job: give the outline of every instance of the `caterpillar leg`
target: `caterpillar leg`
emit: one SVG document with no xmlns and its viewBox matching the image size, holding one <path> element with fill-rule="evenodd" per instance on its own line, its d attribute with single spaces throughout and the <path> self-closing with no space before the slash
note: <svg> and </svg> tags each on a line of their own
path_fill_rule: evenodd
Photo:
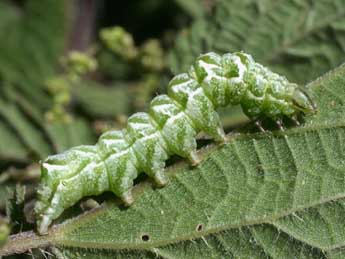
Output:
<svg viewBox="0 0 345 259">
<path fill-rule="evenodd" d="M 187 157 L 190 162 L 192 166 L 196 166 L 197 165 L 201 162 L 201 158 L 198 155 L 196 151 L 192 151 L 192 153 L 191 151 L 188 157 Z"/>
<path fill-rule="evenodd" d="M 156 183 L 159 187 L 162 187 L 168 184 L 169 180 L 164 171 L 164 169 L 163 169 L 159 171 L 156 171 L 154 174 L 154 179 Z"/>
<path fill-rule="evenodd" d="M 256 126 L 260 131 L 264 133 L 265 131 L 265 130 L 262 126 L 262 124 L 260 120 L 255 120 L 255 124 Z"/>
<path fill-rule="evenodd" d="M 128 177 L 120 179 L 120 182 L 116 183 L 121 186 L 119 187 L 118 187 L 116 191 L 113 191 L 122 201 L 125 206 L 129 206 L 133 204 L 134 202 L 134 198 L 132 193 L 133 183 L 133 179 L 131 178 L 126 178 Z"/>
<path fill-rule="evenodd" d="M 123 202 L 125 206 L 131 206 L 129 205 L 133 204 L 134 200 L 132 193 L 132 192 L 133 191 L 129 190 L 125 192 L 120 196 L 120 197 Z"/>
<path fill-rule="evenodd" d="M 282 119 L 278 119 L 277 118 L 276 123 L 278 126 L 278 127 L 281 131 L 285 131 L 285 127 L 284 127 Z"/>
<path fill-rule="evenodd" d="M 296 126 L 300 126 L 301 125 L 296 115 L 295 115 L 291 117 L 292 121 L 294 122 Z"/>
</svg>

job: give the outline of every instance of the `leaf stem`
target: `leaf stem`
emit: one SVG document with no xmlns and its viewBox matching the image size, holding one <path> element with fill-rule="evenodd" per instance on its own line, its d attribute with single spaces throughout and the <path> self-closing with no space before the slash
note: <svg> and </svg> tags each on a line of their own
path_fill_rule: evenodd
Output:
<svg viewBox="0 0 345 259">
<path fill-rule="evenodd" d="M 14 235 L 11 236 L 9 241 L 2 247 L 0 249 L 0 257 L 3 256 L 15 254 L 20 254 L 30 250 L 33 248 L 42 248 L 51 245 L 50 239 L 48 237 L 44 236 L 39 236 L 32 231 L 26 231 L 28 232 L 24 232 Z"/>
</svg>

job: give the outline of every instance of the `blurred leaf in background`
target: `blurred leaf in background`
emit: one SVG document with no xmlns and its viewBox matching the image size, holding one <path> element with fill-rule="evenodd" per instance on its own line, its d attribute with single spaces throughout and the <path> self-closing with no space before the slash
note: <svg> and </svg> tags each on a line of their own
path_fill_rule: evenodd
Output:
<svg viewBox="0 0 345 259">
<path fill-rule="evenodd" d="M 89 133 L 86 138 L 74 140 L 71 131 L 76 131 L 75 136 L 80 128 L 73 130 L 73 124 L 69 125 L 70 130 L 66 132 L 63 131 L 51 138 L 51 131 L 56 132 L 53 127 L 59 127 L 58 123 L 48 124 L 43 115 L 52 106 L 52 96 L 48 95 L 44 82 L 55 73 L 59 59 L 64 52 L 66 45 L 66 38 L 68 30 L 68 15 L 69 5 L 67 1 L 45 1 L 29 0 L 17 2 L 6 0 L 1 2 L 0 15 L 1 22 L 0 31 L 0 110 L 0 129 L 1 133 L 0 158 L 10 159 L 14 161 L 28 161 L 45 157 L 50 154 L 61 150 L 56 150 L 55 146 L 60 146 L 59 141 L 69 138 L 70 142 L 66 144 L 66 148 L 76 144 L 92 142 Z M 85 126 L 84 132 L 89 127 Z"/>
<path fill-rule="evenodd" d="M 247 0 L 218 0 L 212 14 L 205 14 L 194 21 L 190 27 L 183 30 L 176 40 L 176 46 L 170 53 L 170 66 L 175 74 L 187 70 L 198 54 L 210 51 L 216 51 L 222 53 L 242 50 L 252 54 L 257 61 L 270 67 L 275 71 L 287 76 L 289 80 L 299 83 L 305 83 L 319 76 L 343 62 L 345 54 L 345 6 L 343 0 L 322 0 L 316 1 L 302 0 L 298 1 L 290 0 L 267 0 L 263 1 Z"/>
<path fill-rule="evenodd" d="M 5 244 L 6 241 L 10 232 L 10 228 L 8 222 L 5 218 L 1 217 L 0 218 L 0 247 Z"/>
</svg>

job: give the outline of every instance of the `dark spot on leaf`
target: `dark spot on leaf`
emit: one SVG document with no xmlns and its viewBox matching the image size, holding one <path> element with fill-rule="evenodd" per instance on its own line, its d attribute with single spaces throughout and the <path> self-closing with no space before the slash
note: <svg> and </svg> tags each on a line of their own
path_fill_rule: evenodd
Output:
<svg viewBox="0 0 345 259">
<path fill-rule="evenodd" d="M 146 242 L 150 240 L 150 239 L 149 235 L 145 234 L 141 236 L 142 241 Z"/>
<path fill-rule="evenodd" d="M 197 231 L 199 232 L 203 230 L 204 229 L 203 224 L 198 224 L 196 228 Z"/>
</svg>

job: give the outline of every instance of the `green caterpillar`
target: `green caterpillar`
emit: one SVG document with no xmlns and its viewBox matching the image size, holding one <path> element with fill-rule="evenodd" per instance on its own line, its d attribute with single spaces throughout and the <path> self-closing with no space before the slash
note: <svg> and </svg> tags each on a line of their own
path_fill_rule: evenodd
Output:
<svg viewBox="0 0 345 259">
<path fill-rule="evenodd" d="M 209 53 L 199 56 L 189 72 L 175 76 L 169 83 L 167 95 L 159 95 L 152 100 L 148 113 L 137 113 L 129 117 L 126 129 L 108 132 L 102 135 L 95 146 L 78 146 L 60 154 L 48 157 L 42 164 L 41 175 L 41 185 L 38 192 L 38 201 L 35 208 L 38 226 L 38 232 L 42 234 L 46 233 L 49 225 L 67 208 L 73 205 L 83 197 L 91 195 L 97 195 L 110 190 L 124 201 L 127 206 L 133 202 L 131 191 L 133 180 L 137 178 L 139 173 L 144 172 L 158 184 L 162 186 L 168 182 L 164 173 L 165 161 L 174 154 L 187 158 L 195 165 L 199 162 L 196 152 L 197 145 L 195 137 L 201 130 L 219 142 L 224 142 L 226 138 L 216 108 L 231 105 L 240 104 L 247 116 L 254 120 L 264 117 L 277 121 L 285 116 L 291 118 L 300 112 L 305 113 L 314 111 L 313 103 L 305 93 L 295 84 L 288 82 L 286 78 L 272 72 L 263 66 L 255 62 L 251 56 L 242 52 L 232 53 L 221 55 Z"/>
</svg>

